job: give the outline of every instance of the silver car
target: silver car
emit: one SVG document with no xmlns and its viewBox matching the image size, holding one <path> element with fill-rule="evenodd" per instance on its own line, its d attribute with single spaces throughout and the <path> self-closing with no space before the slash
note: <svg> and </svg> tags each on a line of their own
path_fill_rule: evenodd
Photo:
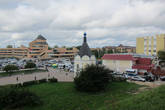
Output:
<svg viewBox="0 0 165 110">
<path fill-rule="evenodd" d="M 131 80 L 138 81 L 142 81 L 144 82 L 147 81 L 143 78 L 139 76 L 133 76 L 132 78 L 131 76 Z"/>
</svg>

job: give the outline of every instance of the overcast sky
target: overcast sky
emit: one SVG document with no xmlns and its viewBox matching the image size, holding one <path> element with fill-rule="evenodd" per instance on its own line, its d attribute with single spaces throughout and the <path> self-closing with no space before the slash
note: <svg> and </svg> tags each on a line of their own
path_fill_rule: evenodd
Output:
<svg viewBox="0 0 165 110">
<path fill-rule="evenodd" d="M 83 33 L 87 31 L 88 44 L 92 47 L 99 47 L 111 45 L 117 45 L 121 44 L 136 46 L 136 37 L 145 36 L 153 36 L 161 33 L 165 33 L 165 0 L 0 0 L 0 47 L 6 47 L 7 44 L 19 46 L 22 44 L 28 47 L 28 43 L 36 38 L 40 34 L 44 36 L 47 39 L 50 46 L 58 45 L 61 46 L 65 45 L 68 46 L 76 46 L 82 44 Z"/>
</svg>

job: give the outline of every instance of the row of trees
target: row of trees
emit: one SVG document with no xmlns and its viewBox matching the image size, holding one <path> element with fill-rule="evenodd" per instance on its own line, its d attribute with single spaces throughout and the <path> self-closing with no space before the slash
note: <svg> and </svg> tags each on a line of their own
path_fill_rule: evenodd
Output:
<svg viewBox="0 0 165 110">
<path fill-rule="evenodd" d="M 19 70 L 18 66 L 14 65 L 6 65 L 3 69 L 4 71 L 9 72 L 13 72 Z M 32 62 L 27 62 L 25 66 L 25 68 L 36 68 L 36 64 Z"/>
</svg>

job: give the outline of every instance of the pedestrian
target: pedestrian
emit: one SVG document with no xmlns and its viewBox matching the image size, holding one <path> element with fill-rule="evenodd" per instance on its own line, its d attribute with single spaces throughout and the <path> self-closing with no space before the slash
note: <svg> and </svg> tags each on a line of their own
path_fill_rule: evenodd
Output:
<svg viewBox="0 0 165 110">
<path fill-rule="evenodd" d="M 16 79 L 17 83 L 19 81 L 18 77 L 17 75 Z"/>
<path fill-rule="evenodd" d="M 37 78 L 36 75 L 35 75 L 34 79 L 36 82 Z"/>
</svg>

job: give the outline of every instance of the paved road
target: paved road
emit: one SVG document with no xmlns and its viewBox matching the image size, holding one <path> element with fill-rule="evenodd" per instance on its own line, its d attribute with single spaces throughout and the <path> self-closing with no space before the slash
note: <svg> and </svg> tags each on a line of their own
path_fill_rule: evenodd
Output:
<svg viewBox="0 0 165 110">
<path fill-rule="evenodd" d="M 1 77 L 0 80 L 0 85 L 4 85 L 13 84 L 21 83 L 29 81 L 35 80 L 35 76 L 36 78 L 36 80 L 43 79 L 53 78 L 53 77 L 57 78 L 59 82 L 72 82 L 73 80 L 73 76 L 75 75 L 71 72 L 66 72 L 62 70 L 58 69 L 48 68 L 48 72 L 42 72 L 30 74 L 20 75 L 15 75 L 7 77 Z"/>
</svg>

